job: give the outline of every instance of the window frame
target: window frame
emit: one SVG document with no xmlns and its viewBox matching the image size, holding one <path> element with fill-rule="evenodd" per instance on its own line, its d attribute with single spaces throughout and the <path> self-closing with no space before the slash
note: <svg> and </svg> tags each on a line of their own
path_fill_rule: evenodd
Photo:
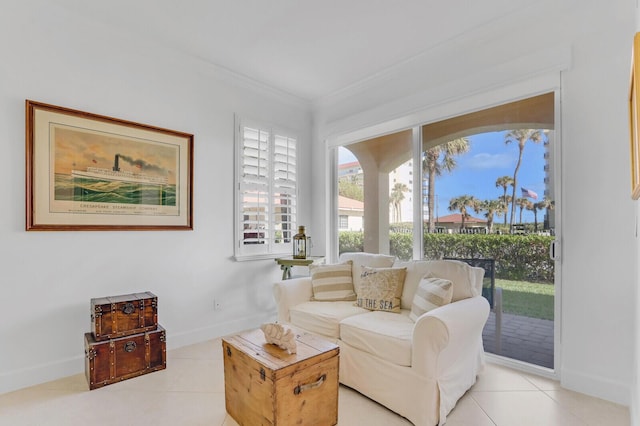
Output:
<svg viewBox="0 0 640 426">
<path fill-rule="evenodd" d="M 417 110 L 401 117 L 373 125 L 346 130 L 333 129 L 333 134 L 326 137 L 325 144 L 327 152 L 326 165 L 329 175 L 328 189 L 330 193 L 329 202 L 327 206 L 328 221 L 327 244 L 328 249 L 327 258 L 335 262 L 339 255 L 339 241 L 337 192 L 338 149 L 357 143 L 378 137 L 411 129 L 415 130 L 432 123 L 505 104 L 515 102 L 547 93 L 553 92 L 556 100 L 556 115 L 555 120 L 556 130 L 560 128 L 560 119 L 558 115 L 560 98 L 560 73 L 553 71 L 538 76 L 534 79 L 505 86 L 500 89 L 479 93 L 466 97 L 444 101 L 436 108 L 431 107 Z M 423 259 L 422 224 L 418 226 L 414 223 L 414 239 L 413 244 L 414 260 Z M 421 176 L 420 160 L 421 144 L 414 139 L 414 175 Z M 419 200 L 413 199 L 414 217 L 422 216 L 423 212 L 423 199 L 427 195 L 423 195 Z M 423 190 L 418 180 L 413 180 L 414 193 Z M 556 207 L 556 232 L 560 233 L 559 211 Z M 557 183 L 555 188 L 556 198 L 561 193 Z M 414 138 L 421 138 L 421 134 L 414 134 Z M 560 137 L 556 131 L 556 141 Z"/>
<path fill-rule="evenodd" d="M 234 129 L 234 257 L 236 261 L 241 261 L 269 259 L 290 255 L 293 249 L 292 238 L 297 231 L 297 222 L 299 215 L 299 180 L 298 169 L 300 140 L 296 132 L 273 124 L 258 120 L 244 118 L 236 115 Z M 267 179 L 266 198 L 268 199 L 264 243 L 252 244 L 244 244 L 244 199 L 243 195 L 248 184 L 243 175 L 244 158 L 244 132 L 247 127 L 268 133 L 268 148 L 266 181 Z M 295 147 L 293 161 L 294 188 L 286 191 L 291 199 L 292 212 L 288 221 L 290 228 L 290 236 L 287 242 L 275 243 L 276 223 L 280 222 L 275 217 L 281 214 L 276 212 L 274 200 L 277 194 L 282 192 L 282 186 L 278 185 L 275 172 L 276 163 L 281 163 L 276 160 L 276 141 L 277 137 L 291 139 Z M 286 162 L 287 168 L 292 164 Z"/>
<path fill-rule="evenodd" d="M 348 230 L 349 228 L 349 216 L 347 215 L 339 215 L 338 217 L 339 229 L 342 230 Z"/>
</svg>

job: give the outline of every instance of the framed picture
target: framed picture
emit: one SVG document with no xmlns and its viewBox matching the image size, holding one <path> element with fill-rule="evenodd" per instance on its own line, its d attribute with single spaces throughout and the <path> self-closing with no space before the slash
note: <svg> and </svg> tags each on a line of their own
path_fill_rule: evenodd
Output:
<svg viewBox="0 0 640 426">
<path fill-rule="evenodd" d="M 630 145 L 631 167 L 631 193 L 634 200 L 640 199 L 640 137 L 639 133 L 640 115 L 639 117 L 640 109 L 638 103 L 640 100 L 640 85 L 638 79 L 640 75 L 640 33 L 636 33 L 634 39 L 632 61 L 629 100 L 630 130 Z"/>
<path fill-rule="evenodd" d="M 27 100 L 26 105 L 26 231 L 73 230 L 192 230 L 193 158 L 193 135 Z"/>
</svg>

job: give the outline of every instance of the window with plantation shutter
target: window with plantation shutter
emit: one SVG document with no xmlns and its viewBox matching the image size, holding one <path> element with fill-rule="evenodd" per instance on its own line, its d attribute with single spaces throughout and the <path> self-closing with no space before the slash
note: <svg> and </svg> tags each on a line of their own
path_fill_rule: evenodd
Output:
<svg viewBox="0 0 640 426">
<path fill-rule="evenodd" d="M 295 232 L 297 209 L 297 180 L 296 157 L 297 140 L 290 134 L 277 130 L 270 126 L 261 125 L 240 120 L 237 125 L 236 148 L 236 189 L 236 231 L 237 241 L 235 253 L 236 260 L 242 260 L 290 254 L 292 250 L 292 238 Z"/>
</svg>

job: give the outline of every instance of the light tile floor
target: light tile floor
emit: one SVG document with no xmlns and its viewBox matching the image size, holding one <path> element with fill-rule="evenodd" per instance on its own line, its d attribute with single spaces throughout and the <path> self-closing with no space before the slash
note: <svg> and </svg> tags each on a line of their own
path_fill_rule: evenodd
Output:
<svg viewBox="0 0 640 426">
<path fill-rule="evenodd" d="M 169 351 L 166 369 L 89 392 L 84 375 L 80 374 L 21 390 L 0 395 L 0 425 L 123 425 L 209 425 L 234 426 L 238 424 L 225 413 L 223 364 L 220 338 L 209 341 Z M 472 389 L 463 396 L 447 419 L 446 426 L 555 426 L 590 425 L 629 426 L 629 410 L 625 407 L 560 388 L 557 382 L 489 363 Z M 411 425 L 408 421 L 347 387 L 341 386 L 339 396 L 339 425 L 357 425 L 378 426 Z"/>
</svg>

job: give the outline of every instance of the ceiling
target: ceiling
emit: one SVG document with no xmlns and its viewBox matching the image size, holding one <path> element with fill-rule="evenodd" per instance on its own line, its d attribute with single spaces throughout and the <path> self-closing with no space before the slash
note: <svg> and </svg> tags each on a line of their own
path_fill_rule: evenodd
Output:
<svg viewBox="0 0 640 426">
<path fill-rule="evenodd" d="M 431 0 L 213 0 L 113 0 L 107 1 L 55 0 L 61 6 L 84 18 L 112 27 L 119 31 L 159 43 L 304 99 L 312 101 L 338 93 L 358 83 L 389 72 L 436 47 L 446 43 L 455 43 L 461 37 L 486 28 L 527 13 L 527 9 L 549 0 L 486 0 L 480 1 L 458 0 L 439 1 Z"/>
</svg>

